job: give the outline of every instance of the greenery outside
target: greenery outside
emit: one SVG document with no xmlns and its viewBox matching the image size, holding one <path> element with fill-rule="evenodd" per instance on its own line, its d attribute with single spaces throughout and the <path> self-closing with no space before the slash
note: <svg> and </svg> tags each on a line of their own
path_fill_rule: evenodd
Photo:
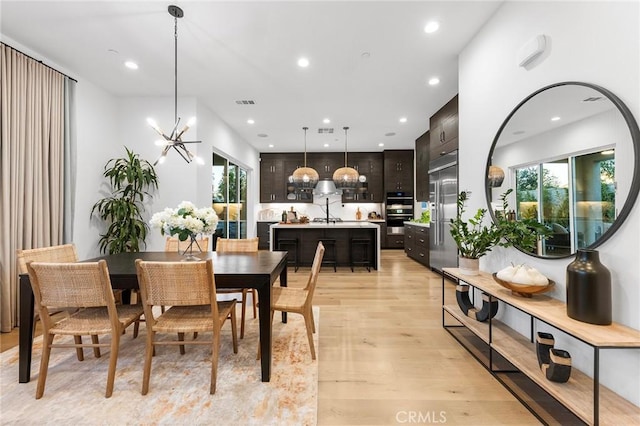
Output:
<svg viewBox="0 0 640 426">
<path fill-rule="evenodd" d="M 145 244 L 148 227 L 142 216 L 144 209 L 143 203 L 146 196 L 150 197 L 150 190 L 157 189 L 157 175 L 152 165 L 147 161 L 139 158 L 139 155 L 125 147 L 127 157 L 109 160 L 105 166 L 103 176 L 108 178 L 111 189 L 111 196 L 102 199 L 95 203 L 91 211 L 91 216 L 95 215 L 109 224 L 105 233 L 101 235 L 99 242 L 101 252 L 111 254 L 125 252 L 139 252 L 141 244 Z"/>
</svg>

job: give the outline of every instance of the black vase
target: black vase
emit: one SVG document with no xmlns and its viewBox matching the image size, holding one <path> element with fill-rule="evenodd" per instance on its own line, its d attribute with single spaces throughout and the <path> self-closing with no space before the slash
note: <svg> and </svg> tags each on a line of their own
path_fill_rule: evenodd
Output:
<svg viewBox="0 0 640 426">
<path fill-rule="evenodd" d="M 609 270 L 599 262 L 599 251 L 587 249 L 577 249 L 576 259 L 568 265 L 566 275 L 567 315 L 576 320 L 593 324 L 602 325 L 612 324 L 611 274 Z"/>
</svg>

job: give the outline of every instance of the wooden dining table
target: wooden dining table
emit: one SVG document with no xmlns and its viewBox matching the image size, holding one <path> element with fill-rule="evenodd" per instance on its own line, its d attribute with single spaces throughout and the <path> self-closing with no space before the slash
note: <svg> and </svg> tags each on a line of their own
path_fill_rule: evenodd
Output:
<svg viewBox="0 0 640 426">
<path fill-rule="evenodd" d="M 261 360 L 261 378 L 264 383 L 270 381 L 272 350 L 272 339 L 270 315 L 271 297 L 271 287 L 279 277 L 281 286 L 287 286 L 287 252 L 258 251 L 253 253 L 219 253 L 213 252 L 195 253 L 201 260 L 212 259 L 216 288 L 239 288 L 256 289 L 258 293 Z M 103 259 L 107 262 L 111 283 L 114 289 L 130 290 L 139 288 L 135 264 L 136 259 L 151 261 L 181 261 L 185 257 L 176 252 L 136 252 L 106 255 L 86 260 L 96 262 Z M 20 316 L 19 339 L 19 383 L 25 383 L 30 381 L 34 320 L 34 297 L 28 274 L 20 275 Z M 286 323 L 286 314 L 283 312 L 282 320 Z"/>
</svg>

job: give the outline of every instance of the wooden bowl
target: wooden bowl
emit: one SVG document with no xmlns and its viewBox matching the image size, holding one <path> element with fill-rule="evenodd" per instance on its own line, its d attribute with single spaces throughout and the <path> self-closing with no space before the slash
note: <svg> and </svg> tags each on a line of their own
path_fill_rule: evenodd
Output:
<svg viewBox="0 0 640 426">
<path fill-rule="evenodd" d="M 511 290 L 512 294 L 528 298 L 531 298 L 533 294 L 537 294 L 546 292 L 550 290 L 555 284 L 554 280 L 549 280 L 549 283 L 546 285 L 535 285 L 519 284 L 506 281 L 502 280 L 497 277 L 497 273 L 493 273 L 492 276 L 495 281 L 502 286 L 510 290 Z"/>
</svg>

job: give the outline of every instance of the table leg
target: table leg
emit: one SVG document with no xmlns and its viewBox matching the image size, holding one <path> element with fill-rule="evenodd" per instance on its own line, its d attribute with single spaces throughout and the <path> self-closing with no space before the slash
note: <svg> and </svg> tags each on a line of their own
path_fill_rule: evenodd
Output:
<svg viewBox="0 0 640 426">
<path fill-rule="evenodd" d="M 271 305 L 271 283 L 268 281 L 257 287 L 258 294 L 259 306 L 260 349 L 261 355 L 261 362 L 262 382 L 270 382 L 270 373 L 272 353 L 272 329 L 270 309 Z"/>
<path fill-rule="evenodd" d="M 285 266 L 280 274 L 280 286 L 283 287 L 287 287 L 287 269 L 286 264 Z M 282 317 L 282 321 L 283 323 L 287 323 L 287 312 L 284 311 L 281 313 Z"/>
<path fill-rule="evenodd" d="M 30 381 L 30 375 L 32 352 L 34 321 L 34 295 L 27 275 L 21 275 L 19 280 L 20 284 L 20 312 L 19 335 L 19 383 L 26 383 Z"/>
</svg>

